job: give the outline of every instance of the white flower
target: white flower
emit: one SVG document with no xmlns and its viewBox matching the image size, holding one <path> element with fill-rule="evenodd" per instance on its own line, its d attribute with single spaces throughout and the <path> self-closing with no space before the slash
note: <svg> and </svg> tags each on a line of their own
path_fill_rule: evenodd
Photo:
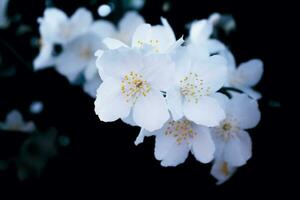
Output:
<svg viewBox="0 0 300 200">
<path fill-rule="evenodd" d="M 188 38 L 189 43 L 208 49 L 210 53 L 217 53 L 225 49 L 225 45 L 220 41 L 219 40 L 210 38 L 213 32 L 214 24 L 217 19 L 214 19 L 219 16 L 212 15 L 208 20 L 206 19 L 195 21 L 192 23 L 189 32 L 189 40 Z"/>
<path fill-rule="evenodd" d="M 184 42 L 182 38 L 176 41 L 176 38 L 174 32 L 165 18 L 161 18 L 162 24 L 162 25 L 151 26 L 150 24 L 142 24 L 138 26 L 133 34 L 132 39 L 131 47 L 134 48 L 143 48 L 150 49 L 157 53 L 169 53 Z M 103 42 L 109 49 L 115 49 L 121 47 L 128 47 L 128 45 L 119 40 L 110 38 L 107 38 L 103 40 Z"/>
<path fill-rule="evenodd" d="M 250 129 L 255 127 L 258 123 L 260 119 L 260 112 L 258 106 L 257 101 L 250 98 L 244 94 L 234 94 L 231 100 L 223 95 L 218 97 L 218 99 L 224 109 L 226 113 L 226 118 L 222 121 L 218 127 L 211 128 L 211 130 L 216 147 L 215 157 L 226 162 L 228 166 L 237 167 L 244 165 L 247 161 L 252 155 L 252 144 L 251 139 L 248 133 L 245 129 Z"/>
<path fill-rule="evenodd" d="M 219 125 L 220 121 L 225 118 L 225 113 L 217 101 L 214 97 L 216 93 L 224 84 L 226 77 L 226 60 L 222 57 L 218 55 L 213 56 L 209 56 L 209 53 L 205 49 L 197 48 L 193 46 L 183 47 L 177 51 L 175 55 L 176 65 L 175 81 L 174 86 L 166 93 L 168 105 L 174 120 L 179 120 L 184 116 L 188 119 L 198 124 L 211 127 Z"/>
<path fill-rule="evenodd" d="M 211 171 L 211 175 L 217 179 L 218 180 L 217 185 L 219 185 L 223 183 L 229 179 L 235 172 L 237 169 L 237 167 L 234 167 L 230 165 L 225 161 L 223 159 L 215 158 L 214 161 Z"/>
<path fill-rule="evenodd" d="M 96 59 L 94 54 L 98 49 L 102 47 L 101 38 L 93 33 L 89 32 L 85 34 L 80 36 L 79 36 L 65 45 L 62 52 L 56 59 L 56 70 L 61 74 L 67 77 L 70 82 L 75 82 L 79 75 L 87 68 L 96 70 L 96 63 L 95 65 Z"/>
<path fill-rule="evenodd" d="M 34 63 L 34 69 L 38 70 L 53 66 L 56 64 L 56 58 L 53 54 L 54 44 L 60 44 L 64 46 L 75 38 L 85 33 L 90 29 L 92 31 L 96 29 L 92 23 L 92 16 L 90 12 L 85 8 L 81 8 L 77 9 L 75 13 L 69 18 L 64 12 L 56 8 L 49 8 L 45 10 L 43 17 L 38 19 L 38 21 L 40 24 L 39 28 L 41 37 L 40 42 L 40 51 L 39 55 L 35 58 Z"/>
<path fill-rule="evenodd" d="M 107 122 L 115 120 L 128 117 L 132 109 L 132 117 L 136 124 L 150 131 L 156 130 L 162 127 L 165 122 L 169 119 L 169 114 L 165 100 L 161 92 L 169 89 L 172 83 L 172 78 L 174 65 L 170 57 L 164 54 L 143 54 L 138 49 L 120 48 L 115 50 L 105 51 L 101 57 L 99 63 L 98 63 L 103 69 L 105 76 L 102 83 L 97 91 L 97 97 L 95 103 L 95 111 L 101 120 Z"/>
<path fill-rule="evenodd" d="M 9 22 L 6 15 L 7 8 L 9 0 L 1 0 L 0 3 L 0 28 L 6 28 L 9 24 Z"/>
<path fill-rule="evenodd" d="M 233 55 L 229 50 L 226 50 L 220 53 L 227 58 L 228 62 L 228 71 L 227 86 L 236 88 L 244 92 L 254 99 L 260 99 L 262 95 L 258 92 L 252 89 L 257 83 L 261 80 L 263 72 L 263 62 L 259 59 L 252 59 L 246 62 L 242 63 L 237 67 L 236 68 L 236 64 L 235 59 Z"/>
<path fill-rule="evenodd" d="M 157 160 L 161 160 L 161 165 L 166 167 L 167 166 L 176 166 L 184 162 L 188 156 L 190 150 L 197 160 L 203 163 L 209 163 L 213 158 L 215 147 L 210 133 L 209 128 L 202 126 L 196 124 L 186 119 L 182 119 L 177 121 L 169 120 L 162 128 L 158 130 L 153 132 L 149 132 L 142 128 L 139 135 L 136 140 L 136 145 L 144 141 L 143 140 L 144 136 L 156 136 L 155 143 L 155 157 Z"/>
<path fill-rule="evenodd" d="M 92 23 L 93 18 L 91 12 L 84 8 L 77 9 L 75 13 L 69 18 L 64 12 L 56 8 L 47 8 L 44 13 L 44 17 L 37 19 L 40 24 L 39 30 L 42 37 L 46 41 L 52 43 L 64 44 L 68 42 L 78 36 L 86 32 Z"/>
<path fill-rule="evenodd" d="M 30 132 L 32 132 L 36 129 L 34 123 L 30 121 L 31 122 L 25 122 L 24 123 L 23 118 L 19 111 L 15 110 L 14 110 L 9 113 L 8 114 L 4 123 L 0 123 L 0 128 L 1 130 L 12 131 Z"/>
</svg>

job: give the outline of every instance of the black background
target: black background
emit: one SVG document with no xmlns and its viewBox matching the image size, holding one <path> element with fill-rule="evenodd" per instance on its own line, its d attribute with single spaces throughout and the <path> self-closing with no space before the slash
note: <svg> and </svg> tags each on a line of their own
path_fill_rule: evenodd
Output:
<svg viewBox="0 0 300 200">
<path fill-rule="evenodd" d="M 185 24 L 195 19 L 207 18 L 212 12 L 228 13 L 233 15 L 237 24 L 237 30 L 229 36 L 225 37 L 225 42 L 229 44 L 239 63 L 252 58 L 260 58 L 264 61 L 265 69 L 263 78 L 257 88 L 264 96 L 260 103 L 262 119 L 258 127 L 250 131 L 253 142 L 253 156 L 227 183 L 216 187 L 214 178 L 209 175 L 211 165 L 199 164 L 191 155 L 185 163 L 175 168 L 163 168 L 153 156 L 154 138 L 147 138 L 144 143 L 137 147 L 132 143 L 140 130 L 126 125 L 119 121 L 112 123 L 101 123 L 93 112 L 93 99 L 84 93 L 79 86 L 71 86 L 66 79 L 50 69 L 34 73 L 28 66 L 39 51 L 30 45 L 31 38 L 38 35 L 37 17 L 42 16 L 46 3 L 41 0 L 11 0 L 9 15 L 21 14 L 21 22 L 31 26 L 34 31 L 21 36 L 16 36 L 15 29 L 20 25 L 16 22 L 12 24 L 9 29 L 0 31 L 0 39 L 6 41 L 23 59 L 17 58 L 15 54 L 2 45 L 0 49 L 6 62 L 16 67 L 17 73 L 14 77 L 0 79 L 0 116 L 2 122 L 7 112 L 15 108 L 20 109 L 27 119 L 33 119 L 41 130 L 54 125 L 61 133 L 69 134 L 72 145 L 61 150 L 59 155 L 50 161 L 40 178 L 21 182 L 17 179 L 13 170 L 0 175 L 0 195 L 4 191 L 9 191 L 11 195 L 37 195 L 42 198 L 52 195 L 60 198 L 63 193 L 70 197 L 79 195 L 94 196 L 98 199 L 109 199 L 119 195 L 143 199 L 147 197 L 174 197 L 195 198 L 218 197 L 224 199 L 235 198 L 270 196 L 282 194 L 288 197 L 297 185 L 293 180 L 297 180 L 295 167 L 298 158 L 292 154 L 297 152 L 297 141 L 292 137 L 299 132 L 288 110 L 293 107 L 290 101 L 294 95 L 293 86 L 297 86 L 298 80 L 292 78 L 296 71 L 296 57 L 292 56 L 292 46 L 296 46 L 293 35 L 297 25 L 293 6 L 287 1 L 261 1 L 257 0 L 245 1 L 192 0 L 172 1 L 170 12 L 163 12 L 161 8 L 163 1 L 147 1 L 141 13 L 149 23 L 158 24 L 160 16 L 166 16 L 179 38 L 183 34 L 187 35 Z M 89 7 L 97 18 L 96 10 L 103 0 L 94 5 L 83 0 L 57 1 L 51 2 L 71 15 L 80 6 Z M 23 137 L 16 140 L 14 136 L 6 136 L 0 135 L 0 150 L 7 153 L 14 152 Z M 33 100 L 41 100 L 46 107 L 40 115 L 32 116 L 28 111 L 28 107 Z M 270 101 L 280 101 L 280 107 L 270 107 Z M 110 194 L 110 198 L 104 196 Z"/>
</svg>

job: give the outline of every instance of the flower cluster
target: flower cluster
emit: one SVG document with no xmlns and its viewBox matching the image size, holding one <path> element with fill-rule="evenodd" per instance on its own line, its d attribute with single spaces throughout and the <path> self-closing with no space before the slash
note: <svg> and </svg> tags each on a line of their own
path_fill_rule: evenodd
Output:
<svg viewBox="0 0 300 200">
<path fill-rule="evenodd" d="M 244 165 L 251 156 L 252 150 L 251 140 L 246 130 L 253 128 L 257 125 L 260 119 L 260 113 L 257 100 L 262 96 L 252 88 L 260 81 L 263 71 L 263 64 L 261 60 L 255 59 L 242 63 L 237 67 L 233 54 L 225 44 L 212 36 L 216 26 L 220 25 L 222 17 L 220 14 L 213 14 L 208 19 L 196 20 L 190 24 L 188 36 L 184 41 L 183 37 L 177 38 L 167 19 L 161 17 L 161 24 L 153 26 L 145 22 L 144 18 L 134 11 L 127 12 L 116 26 L 111 22 L 106 20 L 94 20 L 90 11 L 84 8 L 79 8 L 70 18 L 61 10 L 54 8 L 48 8 L 39 20 L 41 37 L 40 42 L 40 53 L 34 61 L 34 66 L 36 70 L 52 66 L 72 83 L 81 84 L 86 92 L 95 98 L 95 111 L 101 121 L 110 122 L 120 119 L 129 125 L 141 127 L 141 131 L 135 141 L 136 145 L 142 143 L 145 137 L 155 136 L 155 158 L 160 161 L 162 166 L 176 166 L 184 162 L 190 151 L 198 162 L 205 163 L 213 162 L 211 173 L 220 184 L 227 180 L 240 166 Z"/>
<path fill-rule="evenodd" d="M 243 63 L 237 68 L 233 55 L 223 42 L 210 38 L 220 15 L 216 14 L 207 19 L 192 22 L 189 32 L 189 37 L 184 41 L 182 37 L 177 40 L 172 28 L 166 19 L 161 18 L 161 24 L 153 26 L 144 22 L 138 26 L 132 34 L 128 43 L 118 37 L 107 37 L 102 41 L 108 50 L 99 49 L 96 54 L 98 72 L 103 82 L 98 89 L 95 104 L 95 111 L 101 121 L 108 122 L 120 119 L 133 126 L 140 126 L 141 130 L 135 142 L 136 145 L 142 143 L 145 137 L 155 136 L 155 147 L 154 154 L 156 159 L 161 161 L 161 166 L 176 166 L 184 162 L 190 151 L 198 162 L 205 163 L 213 162 L 211 173 L 217 179 L 219 184 L 227 180 L 237 168 L 245 164 L 251 156 L 251 140 L 246 130 L 253 128 L 257 125 L 260 119 L 260 113 L 257 101 L 261 95 L 252 89 L 262 77 L 263 65 L 259 58 Z M 234 89 L 234 91 L 225 89 Z M 221 91 L 225 91 L 226 95 Z"/>
</svg>

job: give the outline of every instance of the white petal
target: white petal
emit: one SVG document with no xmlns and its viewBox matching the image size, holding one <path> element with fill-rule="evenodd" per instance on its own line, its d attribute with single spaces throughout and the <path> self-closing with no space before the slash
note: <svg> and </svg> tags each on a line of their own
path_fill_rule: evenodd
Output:
<svg viewBox="0 0 300 200">
<path fill-rule="evenodd" d="M 125 123 L 132 126 L 137 126 L 137 125 L 134 120 L 133 117 L 133 112 L 131 111 L 129 115 L 125 118 L 120 119 Z"/>
<path fill-rule="evenodd" d="M 164 98 L 160 92 L 156 91 L 150 91 L 146 96 L 140 95 L 133 108 L 133 118 L 137 125 L 149 131 L 153 131 L 161 128 L 164 124 L 169 118 L 169 113 L 168 111 L 166 102 Z"/>
<path fill-rule="evenodd" d="M 224 44 L 220 41 L 216 39 L 211 39 L 207 40 L 207 41 L 205 45 L 207 49 L 208 49 L 211 54 L 213 54 L 218 53 L 222 51 L 226 48 L 225 44 Z"/>
<path fill-rule="evenodd" d="M 71 16 L 70 20 L 72 28 L 73 34 L 77 36 L 87 31 L 88 29 L 91 25 L 93 20 L 92 13 L 88 10 L 85 8 L 80 8 L 75 11 L 75 13 Z"/>
<path fill-rule="evenodd" d="M 217 185 L 223 184 L 225 182 L 233 175 L 237 168 L 235 167 L 230 166 L 228 163 L 221 159 L 216 159 L 218 160 L 215 160 L 211 170 L 211 175 L 218 180 L 217 183 Z"/>
<path fill-rule="evenodd" d="M 229 165 L 234 166 L 240 166 L 244 165 L 251 156 L 252 147 L 251 143 L 251 139 L 246 131 L 242 131 L 240 133 L 239 131 L 239 136 L 230 138 L 229 141 L 228 140 L 226 146 L 224 149 L 224 159 Z"/>
<path fill-rule="evenodd" d="M 168 47 L 166 51 L 166 53 L 172 53 L 174 51 L 184 43 L 183 35 L 182 37 L 178 39 L 175 43 L 171 44 L 172 45 Z"/>
<path fill-rule="evenodd" d="M 226 113 L 227 111 L 227 115 L 231 116 L 237 120 L 241 128 L 246 129 L 254 128 L 259 122 L 260 120 L 260 112 L 259 110 L 257 101 L 248 97 L 247 95 L 243 94 L 236 94 L 236 96 L 235 94 L 229 103 L 228 102 Z"/>
<path fill-rule="evenodd" d="M 143 61 L 144 65 L 143 64 L 144 68 L 142 72 L 146 80 L 150 83 L 152 87 L 158 90 L 166 91 L 166 90 L 170 89 L 174 79 L 173 78 L 175 67 L 174 69 L 174 64 L 171 59 L 167 54 L 151 54 L 149 55 L 144 57 Z"/>
<path fill-rule="evenodd" d="M 248 86 L 253 86 L 257 84 L 260 80 L 262 76 L 263 72 L 263 64 L 261 60 L 257 59 L 253 59 L 249 61 L 241 64 L 240 64 L 237 70 L 237 75 L 239 78 L 243 83 L 243 85 Z"/>
<path fill-rule="evenodd" d="M 118 26 L 120 33 L 119 37 L 125 44 L 130 45 L 132 40 L 132 37 L 135 31 L 138 26 L 144 23 L 144 21 L 143 17 L 138 14 L 138 13 L 134 11 L 130 11 L 126 13 L 120 21 L 118 25 Z"/>
<path fill-rule="evenodd" d="M 211 127 L 219 125 L 220 122 L 225 118 L 225 114 L 224 111 L 219 104 L 214 98 L 206 96 L 203 97 L 200 97 L 198 103 L 196 103 L 193 101 L 188 102 L 190 101 L 185 100 L 184 103 L 183 107 L 183 111 L 186 117 L 187 118 L 197 124 L 206 126 Z"/>
<path fill-rule="evenodd" d="M 106 38 L 102 40 L 102 41 L 106 46 L 108 49 L 117 49 L 121 47 L 128 47 L 127 45 L 120 41 L 112 38 Z"/>
<path fill-rule="evenodd" d="M 222 56 L 216 55 L 215 56 L 211 56 L 205 63 L 199 63 L 198 74 L 201 78 L 203 81 L 203 87 L 204 89 L 208 89 L 210 94 L 211 94 L 219 90 L 224 84 L 226 80 L 227 76 L 227 72 L 226 61 Z M 196 67 L 198 66 L 198 63 L 195 63 Z M 205 67 L 203 66 L 201 65 L 205 65 Z M 194 70 L 197 71 L 197 70 L 198 69 Z"/>
<path fill-rule="evenodd" d="M 94 22 L 89 29 L 89 31 L 91 31 L 98 35 L 98 36 L 102 38 L 111 37 L 115 35 L 116 33 L 116 29 L 114 25 L 109 21 L 105 20 L 98 20 Z"/>
<path fill-rule="evenodd" d="M 138 144 L 143 143 L 144 139 L 144 137 L 148 137 L 153 135 L 156 133 L 154 132 L 150 132 L 142 128 L 141 128 L 140 132 L 136 139 L 134 143 L 136 144 L 134 145 L 140 145 Z"/>
<path fill-rule="evenodd" d="M 192 146 L 192 152 L 197 160 L 203 163 L 207 163 L 209 162 L 213 159 L 215 150 L 215 146 L 210 133 L 209 129 L 205 127 L 197 126 L 196 126 L 194 130 L 195 130 L 197 134 L 196 135 L 193 139 Z"/>
<path fill-rule="evenodd" d="M 33 63 L 35 71 L 36 70 L 45 69 L 45 68 L 53 66 L 55 63 L 55 59 L 52 55 L 53 47 L 53 45 L 45 41 L 42 41 L 43 44 L 42 44 L 39 55 L 36 57 Z"/>
<path fill-rule="evenodd" d="M 211 23 L 206 20 L 198 20 L 200 21 L 193 22 L 191 26 L 190 33 L 189 32 L 190 36 L 191 42 L 195 44 L 201 44 L 201 43 L 209 38 L 213 31 L 213 27 Z"/>
<path fill-rule="evenodd" d="M 119 79 L 123 79 L 126 74 L 130 73 L 130 71 L 133 71 L 137 73 L 143 68 L 143 61 L 142 63 L 143 56 L 137 49 L 121 48 L 123 47 L 114 50 L 106 51 L 105 51 L 101 57 L 101 58 L 98 63 L 98 66 L 101 66 L 103 69 L 105 74 L 109 76 L 114 77 Z"/>
<path fill-rule="evenodd" d="M 132 42 L 131 46 L 136 48 L 140 48 L 141 46 L 140 42 L 146 42 L 148 43 L 152 38 L 152 28 L 150 24 L 142 24 L 138 26 L 135 31 L 132 38 Z"/>
<path fill-rule="evenodd" d="M 62 42 L 61 35 L 60 37 L 61 30 L 61 26 L 65 25 L 67 22 L 68 18 L 66 14 L 62 11 L 56 8 L 47 8 L 44 13 L 44 16 L 38 20 L 40 24 L 39 30 L 42 37 L 44 39 L 49 42 Z"/>
<path fill-rule="evenodd" d="M 99 116 L 100 120 L 105 122 L 114 121 L 120 118 L 124 118 L 128 116 L 129 115 L 131 106 L 126 101 L 121 92 L 121 83 L 111 78 L 110 79 L 106 79 L 100 86 L 97 91 L 97 97 L 95 103 L 95 111 L 98 116 Z"/>
<path fill-rule="evenodd" d="M 172 118 L 176 121 L 182 118 L 183 116 L 183 98 L 181 94 L 179 89 L 177 88 L 173 88 L 169 90 L 168 90 L 166 94 L 166 98 L 168 107 L 172 115 Z"/>
<path fill-rule="evenodd" d="M 218 92 L 212 95 L 212 97 L 216 99 L 221 107 L 222 107 L 222 108 L 225 112 L 228 103 L 230 99 L 225 95 L 221 93 Z"/>
<path fill-rule="evenodd" d="M 96 60 L 94 59 L 92 59 L 89 64 L 88 64 L 84 70 L 84 76 L 86 80 L 90 80 L 94 78 L 97 74 L 98 76 L 97 72 L 98 70 L 96 64 Z"/>
<path fill-rule="evenodd" d="M 176 166 L 184 162 L 188 156 L 188 153 L 190 149 L 190 147 L 185 143 L 178 144 L 175 138 L 171 135 L 165 135 L 164 130 L 163 128 L 162 131 L 161 131 L 156 134 L 155 147 L 155 155 L 156 159 L 161 160 L 161 165 L 166 167 L 169 166 Z"/>
</svg>

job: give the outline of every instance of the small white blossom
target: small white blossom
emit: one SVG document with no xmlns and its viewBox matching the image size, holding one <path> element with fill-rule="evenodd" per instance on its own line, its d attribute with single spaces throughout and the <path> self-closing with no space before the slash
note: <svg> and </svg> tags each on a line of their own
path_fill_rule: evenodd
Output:
<svg viewBox="0 0 300 200">
<path fill-rule="evenodd" d="M 91 28 L 92 24 L 92 16 L 90 12 L 85 8 L 81 8 L 77 9 L 75 13 L 69 18 L 64 12 L 56 8 L 47 8 L 44 12 L 44 16 L 38 19 L 39 25 L 39 29 L 41 37 L 40 42 L 40 50 L 39 54 L 35 59 L 33 63 L 35 70 L 45 69 L 45 68 L 53 66 L 56 64 L 56 58 L 53 54 L 54 49 L 54 45 L 57 44 L 64 46 L 65 45 L 77 37 L 87 32 Z"/>
<path fill-rule="evenodd" d="M 210 133 L 209 128 L 202 126 L 196 124 L 186 119 L 181 119 L 177 121 L 170 120 L 160 129 L 153 132 L 149 132 L 142 128 L 141 131 L 135 142 L 136 145 L 142 142 L 145 136 L 155 136 L 155 149 L 154 153 L 157 160 L 161 160 L 161 165 L 166 167 L 169 166 L 176 166 L 184 162 L 188 156 L 190 150 L 197 160 L 203 163 L 209 163 L 213 158 L 215 147 Z"/>
<path fill-rule="evenodd" d="M 259 112 L 257 101 L 250 98 L 244 94 L 234 94 L 231 100 L 223 95 L 218 95 L 218 100 L 221 104 L 224 109 L 226 114 L 226 118 L 221 122 L 219 126 L 210 129 L 211 130 L 216 147 L 215 157 L 217 162 L 221 161 L 226 163 L 227 167 L 238 167 L 244 165 L 247 161 L 252 155 L 252 144 L 251 139 L 248 133 L 245 129 L 249 129 L 253 128 L 257 125 L 260 120 L 260 110 Z"/>
<path fill-rule="evenodd" d="M 172 78 L 174 67 L 174 65 L 170 57 L 166 54 L 144 54 L 137 49 L 124 48 L 120 48 L 115 50 L 105 51 L 101 57 L 98 63 L 103 69 L 105 76 L 106 76 L 97 91 L 97 97 L 95 103 L 95 111 L 101 120 L 107 122 L 116 120 L 120 118 L 124 118 L 128 117 L 131 111 L 134 122 L 138 125 L 150 131 L 156 130 L 162 127 L 165 122 L 169 119 L 169 114 L 165 100 L 161 92 L 169 89 L 172 83 Z"/>
<path fill-rule="evenodd" d="M 64 44 L 68 42 L 78 36 L 86 32 L 92 23 L 93 18 L 91 12 L 84 8 L 80 8 L 76 10 L 74 14 L 70 18 L 62 11 L 56 8 L 47 8 L 44 13 L 43 17 L 38 19 L 40 26 L 39 28 L 42 38 L 48 42 L 53 43 Z"/>
<path fill-rule="evenodd" d="M 233 87 L 238 89 L 244 92 L 254 99 L 260 99 L 262 95 L 258 92 L 252 89 L 261 79 L 263 74 L 263 62 L 259 59 L 252 59 L 246 62 L 242 63 L 241 63 L 237 68 L 235 59 L 233 55 L 228 49 L 220 53 L 225 56 L 227 58 L 228 62 L 228 76 L 226 85 L 230 87 Z"/>
<path fill-rule="evenodd" d="M 86 34 L 79 36 L 65 45 L 62 52 L 56 59 L 56 70 L 61 74 L 67 77 L 70 82 L 75 82 L 79 75 L 87 68 L 93 68 L 96 72 L 96 59 L 94 53 L 100 48 L 102 48 L 101 38 L 96 35 L 96 34 L 88 32 Z"/>
<path fill-rule="evenodd" d="M 5 122 L 1 122 L 0 124 L 0 128 L 1 130 L 12 131 L 30 132 L 32 132 L 36 129 L 34 123 L 30 121 L 31 122 L 24 122 L 23 118 L 19 111 L 15 110 L 14 110 L 7 114 L 7 116 Z"/>
<path fill-rule="evenodd" d="M 174 75 L 175 79 L 175 82 L 172 88 L 168 90 L 166 95 L 169 108 L 172 114 L 172 117 L 176 120 L 180 119 L 185 116 L 188 119 L 198 124 L 211 127 L 219 125 L 220 121 L 225 118 L 225 113 L 214 96 L 219 89 L 223 86 L 226 78 L 226 60 L 222 57 L 218 55 L 213 56 L 209 56 L 209 52 L 204 49 L 192 46 L 187 47 L 183 47 L 178 50 L 175 55 L 176 71 Z"/>
</svg>

